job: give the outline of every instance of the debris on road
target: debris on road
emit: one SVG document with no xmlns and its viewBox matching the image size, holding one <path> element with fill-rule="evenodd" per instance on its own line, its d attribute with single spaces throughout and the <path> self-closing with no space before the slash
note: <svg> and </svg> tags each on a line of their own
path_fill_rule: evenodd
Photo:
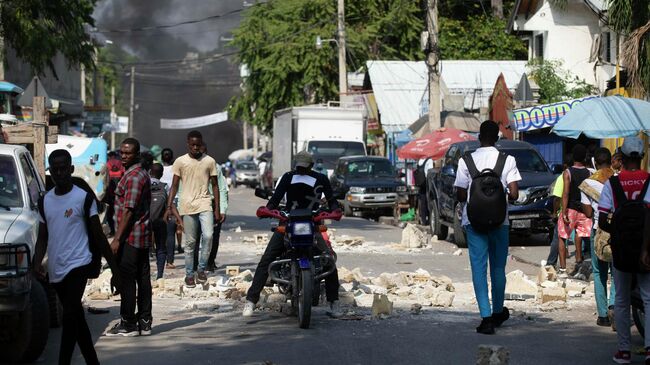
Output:
<svg viewBox="0 0 650 365">
<path fill-rule="evenodd" d="M 463 252 L 462 253 L 462 249 L 458 249 L 452 254 L 455 256 L 461 256 Z"/>
<path fill-rule="evenodd" d="M 536 283 L 528 278 L 521 270 L 517 270 L 511 272 L 506 275 L 506 279 L 505 300 L 523 300 L 536 298 L 538 291 L 538 287 Z"/>
<path fill-rule="evenodd" d="M 240 267 L 238 266 L 227 266 L 226 269 L 226 275 L 231 276 L 235 276 L 239 275 L 240 271 Z"/>
<path fill-rule="evenodd" d="M 478 352 L 477 365 L 507 365 L 509 362 L 510 352 L 506 347 L 493 345 L 479 345 Z"/>
<path fill-rule="evenodd" d="M 378 318 L 382 315 L 391 316 L 393 309 L 393 304 L 386 295 L 374 294 L 372 306 L 372 318 Z"/>
<path fill-rule="evenodd" d="M 405 248 L 419 248 L 425 246 L 428 242 L 427 234 L 424 232 L 417 226 L 413 224 L 407 224 L 402 232 L 401 246 Z"/>
</svg>

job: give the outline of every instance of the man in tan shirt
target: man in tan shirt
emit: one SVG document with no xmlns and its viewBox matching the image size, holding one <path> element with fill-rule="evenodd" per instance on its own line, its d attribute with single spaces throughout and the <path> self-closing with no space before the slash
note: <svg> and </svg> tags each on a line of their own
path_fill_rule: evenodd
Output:
<svg viewBox="0 0 650 365">
<path fill-rule="evenodd" d="M 185 283 L 187 287 L 195 287 L 194 267 L 194 251 L 197 245 L 199 228 L 201 232 L 201 236 L 199 248 L 199 260 L 196 280 L 200 283 L 204 283 L 208 280 L 205 271 L 212 240 L 214 223 L 221 221 L 219 196 L 215 193 L 214 202 L 208 186 L 212 184 L 212 191 L 218 191 L 218 186 L 216 162 L 213 158 L 201 152 L 203 142 L 201 133 L 197 131 L 191 131 L 187 136 L 189 153 L 177 158 L 172 167 L 173 179 L 167 206 L 167 214 L 172 213 L 181 224 L 184 232 L 185 267 L 186 273 Z M 183 182 L 177 209 L 173 203 L 173 198 L 178 191 L 180 182 Z"/>
</svg>

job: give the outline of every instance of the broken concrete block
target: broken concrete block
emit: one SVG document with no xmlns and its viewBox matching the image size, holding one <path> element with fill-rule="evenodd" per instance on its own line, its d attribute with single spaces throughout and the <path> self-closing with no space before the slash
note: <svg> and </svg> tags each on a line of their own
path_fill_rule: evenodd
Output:
<svg viewBox="0 0 650 365">
<path fill-rule="evenodd" d="M 100 291 L 96 291 L 87 296 L 87 298 L 90 300 L 106 300 L 110 299 L 111 295 L 110 293 L 104 293 Z"/>
<path fill-rule="evenodd" d="M 520 270 L 516 270 L 506 274 L 506 279 L 505 300 L 523 300 L 535 298 L 538 291 L 537 284 L 531 280 Z"/>
<path fill-rule="evenodd" d="M 266 299 L 266 303 L 272 304 L 275 303 L 285 303 L 287 300 L 286 296 L 284 294 L 276 293 L 272 293 L 274 294 L 270 294 Z"/>
<path fill-rule="evenodd" d="M 458 249 L 452 253 L 454 254 L 452 255 L 457 256 L 461 256 L 463 252 L 462 253 L 462 249 Z"/>
<path fill-rule="evenodd" d="M 339 296 L 339 301 L 340 305 L 347 306 L 356 306 L 356 299 L 354 295 L 351 293 L 348 292 L 344 293 L 340 293 Z"/>
<path fill-rule="evenodd" d="M 256 234 L 254 237 L 254 241 L 256 245 L 265 245 L 268 243 L 269 239 L 269 238 L 268 234 Z"/>
<path fill-rule="evenodd" d="M 240 267 L 238 266 L 227 266 L 226 269 L 226 275 L 231 276 L 236 276 L 240 274 Z"/>
<path fill-rule="evenodd" d="M 580 291 L 570 290 L 572 291 L 567 291 L 568 298 L 569 297 L 575 298 L 582 297 L 583 292 Z"/>
<path fill-rule="evenodd" d="M 248 282 L 252 281 L 253 277 L 253 273 L 249 270 L 246 270 L 236 275 L 235 280 L 244 282 Z"/>
<path fill-rule="evenodd" d="M 554 287 L 556 288 L 542 288 L 541 295 L 541 302 L 542 304 L 554 301 L 559 301 L 566 302 L 566 292 L 564 288 Z"/>
<path fill-rule="evenodd" d="M 373 298 L 372 307 L 372 317 L 375 318 L 379 317 L 381 315 L 386 315 L 388 316 L 392 314 L 393 308 L 393 304 L 386 295 L 374 294 Z"/>
<path fill-rule="evenodd" d="M 510 354 L 508 349 L 502 346 L 488 345 L 479 345 L 478 352 L 477 365 L 507 365 L 509 362 L 509 358 Z"/>
<path fill-rule="evenodd" d="M 366 284 L 370 283 L 370 280 L 364 276 L 361 272 L 360 268 L 356 268 L 351 271 L 351 272 L 354 277 L 354 280 L 359 281 L 357 282 L 362 283 Z"/>
<path fill-rule="evenodd" d="M 407 224 L 402 233 L 402 238 L 401 243 L 402 247 L 409 248 L 419 248 L 426 244 L 428 240 L 426 234 L 422 231 L 414 224 Z"/>
<path fill-rule="evenodd" d="M 440 307 L 450 307 L 453 305 L 453 301 L 455 297 L 455 294 L 451 292 L 445 291 L 439 291 L 438 293 L 432 301 L 433 306 Z"/>
<path fill-rule="evenodd" d="M 411 306 L 411 313 L 415 315 L 419 315 L 420 314 L 422 309 L 422 305 L 418 303 L 416 303 Z"/>
<path fill-rule="evenodd" d="M 567 305 L 565 301 L 549 301 L 551 302 L 547 302 L 540 305 L 539 308 L 542 312 L 551 312 L 557 310 L 562 310 L 567 308 Z"/>
<path fill-rule="evenodd" d="M 351 271 L 344 267 L 339 267 L 338 270 L 339 281 L 345 283 L 349 283 L 355 280 L 354 274 Z"/>
<path fill-rule="evenodd" d="M 548 280 L 543 282 L 539 285 L 543 288 L 560 287 L 560 283 L 556 281 L 548 281 Z"/>
<path fill-rule="evenodd" d="M 586 292 L 585 291 L 587 286 L 588 286 L 586 282 L 581 281 L 577 280 L 567 279 L 564 283 L 564 287 L 567 292 L 574 291 L 582 293 Z"/>
<path fill-rule="evenodd" d="M 538 283 L 542 283 L 546 281 L 556 281 L 557 279 L 557 273 L 554 267 L 549 265 L 550 266 L 541 266 L 539 270 L 538 277 Z"/>
<path fill-rule="evenodd" d="M 401 287 L 397 289 L 395 293 L 398 297 L 404 298 L 408 297 L 411 292 L 411 289 L 408 287 Z"/>
<path fill-rule="evenodd" d="M 432 277 L 432 281 L 437 285 L 435 286 L 441 286 L 447 290 L 452 292 L 456 290 L 455 289 L 452 282 L 452 279 L 446 276 L 442 275 L 443 276 L 438 276 Z"/>
</svg>

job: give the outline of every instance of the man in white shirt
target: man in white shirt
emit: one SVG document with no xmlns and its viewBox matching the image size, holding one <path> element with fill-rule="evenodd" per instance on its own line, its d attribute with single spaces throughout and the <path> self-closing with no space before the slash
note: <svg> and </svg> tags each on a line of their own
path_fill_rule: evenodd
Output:
<svg viewBox="0 0 650 365">
<path fill-rule="evenodd" d="M 484 232 L 480 232 L 472 226 L 468 218 L 466 203 L 463 211 L 462 224 L 466 232 L 472 273 L 473 284 L 482 320 L 481 324 L 476 329 L 478 333 L 487 334 L 495 334 L 495 328 L 499 326 L 509 318 L 509 310 L 503 306 L 504 301 L 506 280 L 505 275 L 505 268 L 508 254 L 509 238 L 509 223 L 506 205 L 505 219 L 501 225 Z M 492 169 L 497 170 L 500 153 L 495 147 L 499 133 L 499 126 L 494 121 L 486 121 L 481 124 L 479 139 L 481 147 L 470 155 L 477 170 Z M 508 188 L 508 198 L 511 202 L 518 198 L 518 183 L 521 179 L 515 160 L 512 156 L 507 156 L 503 162 L 503 168 L 499 177 L 504 189 Z M 454 185 L 457 189 L 457 197 L 459 202 L 470 202 L 473 196 L 467 196 L 476 175 L 472 176 L 464 159 L 460 159 L 458 166 L 456 179 Z M 490 265 L 490 274 L 492 289 L 492 308 L 490 302 L 488 293 L 487 274 L 488 257 Z M 485 214 L 490 214 L 491 207 L 485 206 Z M 454 232 L 455 235 L 463 232 Z"/>
</svg>

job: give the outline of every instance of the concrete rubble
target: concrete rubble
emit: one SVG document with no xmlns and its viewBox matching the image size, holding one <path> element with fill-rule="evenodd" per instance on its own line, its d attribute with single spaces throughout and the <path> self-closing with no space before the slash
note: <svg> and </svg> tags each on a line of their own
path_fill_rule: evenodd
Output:
<svg viewBox="0 0 650 365">
<path fill-rule="evenodd" d="M 428 238 L 426 233 L 424 232 L 417 226 L 413 224 L 407 224 L 402 232 L 401 246 L 405 248 L 419 248 L 425 246 L 428 242 Z"/>
<path fill-rule="evenodd" d="M 538 292 L 538 287 L 536 283 L 528 278 L 520 269 L 506 274 L 506 279 L 505 300 L 521 300 L 532 299 L 536 297 Z"/>
<path fill-rule="evenodd" d="M 510 353 L 508 349 L 502 346 L 490 345 L 479 345 L 478 352 L 477 365 L 507 365 L 509 362 Z"/>
</svg>

